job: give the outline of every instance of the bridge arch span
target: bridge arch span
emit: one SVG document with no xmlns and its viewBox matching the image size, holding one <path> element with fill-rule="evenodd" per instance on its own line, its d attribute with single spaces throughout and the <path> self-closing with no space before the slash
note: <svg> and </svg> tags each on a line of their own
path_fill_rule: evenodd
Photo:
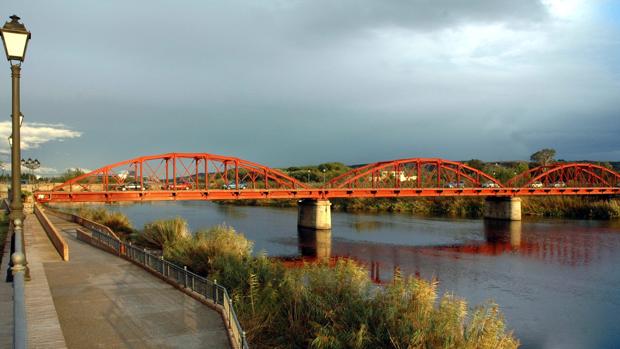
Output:
<svg viewBox="0 0 620 349">
<path fill-rule="evenodd" d="M 305 184 L 275 169 L 239 158 L 206 153 L 167 153 L 158 155 L 142 156 L 108 165 L 68 180 L 54 187 L 52 191 L 82 192 L 128 190 L 198 190 L 221 189 L 301 189 L 308 188 Z"/>
<path fill-rule="evenodd" d="M 578 187 L 582 188 L 601 187 L 620 187 L 620 174 L 608 168 L 599 165 L 587 163 L 557 163 L 552 165 L 535 167 L 516 176 L 506 183 L 507 187 L 527 188 L 548 187 Z"/>
<path fill-rule="evenodd" d="M 409 158 L 373 163 L 354 169 L 339 176 L 326 183 L 325 187 L 334 189 L 377 188 L 477 188 L 483 187 L 496 188 L 504 187 L 501 182 L 487 174 L 463 163 L 437 158 Z"/>
</svg>

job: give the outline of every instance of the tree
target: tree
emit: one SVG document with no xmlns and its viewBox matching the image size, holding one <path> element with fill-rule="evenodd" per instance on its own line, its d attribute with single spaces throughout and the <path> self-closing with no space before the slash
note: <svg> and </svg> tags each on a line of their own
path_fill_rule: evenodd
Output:
<svg viewBox="0 0 620 349">
<path fill-rule="evenodd" d="M 547 166 L 553 163 L 554 162 L 554 158 L 556 154 L 556 150 L 551 148 L 546 148 L 536 152 L 531 155 L 530 160 L 538 163 L 542 166 Z"/>
<path fill-rule="evenodd" d="M 472 159 L 468 161 L 466 161 L 466 164 L 473 168 L 480 170 L 483 170 L 485 164 L 482 160 L 476 159 Z"/>
<path fill-rule="evenodd" d="M 79 176 L 85 173 L 84 171 L 78 168 L 68 168 L 64 173 L 59 176 L 55 179 L 59 182 L 63 182 L 68 181 L 68 180 Z"/>
</svg>

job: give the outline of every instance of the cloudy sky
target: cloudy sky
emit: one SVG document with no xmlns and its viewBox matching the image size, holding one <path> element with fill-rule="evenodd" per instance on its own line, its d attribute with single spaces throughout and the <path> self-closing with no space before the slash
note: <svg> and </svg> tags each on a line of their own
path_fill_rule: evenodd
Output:
<svg viewBox="0 0 620 349">
<path fill-rule="evenodd" d="M 206 152 L 236 156 L 275 167 L 336 161 L 353 164 L 407 157 L 439 157 L 457 160 L 476 158 L 487 160 L 527 159 L 531 153 L 543 147 L 557 148 L 560 159 L 620 160 L 620 2 L 612 0 L 399 0 L 165 1 L 4 1 L 0 5 L 0 16 L 19 15 L 33 35 L 22 74 L 24 157 L 36 157 L 48 168 L 63 170 L 68 167 L 93 168 L 137 156 L 176 151 Z M 8 118 L 0 124 L 0 159 L 7 162 L 10 104 L 10 70 L 6 63 L 4 83 L 0 85 L 0 114 Z"/>
</svg>

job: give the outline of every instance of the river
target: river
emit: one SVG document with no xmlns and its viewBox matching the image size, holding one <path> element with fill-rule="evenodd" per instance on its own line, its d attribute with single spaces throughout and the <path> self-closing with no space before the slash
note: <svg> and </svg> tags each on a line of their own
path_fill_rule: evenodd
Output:
<svg viewBox="0 0 620 349">
<path fill-rule="evenodd" d="M 255 253 L 266 251 L 268 255 L 293 260 L 298 259 L 302 253 L 310 258 L 332 256 L 352 258 L 372 267 L 374 276 L 381 281 L 389 281 L 396 266 L 405 275 L 418 275 L 428 279 L 435 277 L 439 280 L 441 293 L 449 291 L 468 300 L 472 306 L 490 299 L 498 303 L 507 323 L 525 348 L 619 348 L 620 342 L 620 221 L 557 220 L 541 219 L 510 223 L 492 223 L 479 220 L 444 218 L 424 218 L 402 214 L 357 214 L 334 212 L 332 216 L 332 231 L 316 237 L 311 233 L 296 231 L 297 210 L 293 209 L 221 205 L 209 202 L 160 202 L 148 204 L 109 206 L 127 214 L 137 228 L 155 219 L 179 216 L 187 219 L 192 230 L 223 223 L 230 225 L 253 241 Z"/>
</svg>

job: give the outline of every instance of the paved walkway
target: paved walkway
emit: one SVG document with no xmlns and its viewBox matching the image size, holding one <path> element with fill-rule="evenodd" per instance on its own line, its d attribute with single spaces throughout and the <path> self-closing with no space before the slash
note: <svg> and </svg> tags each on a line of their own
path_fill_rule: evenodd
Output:
<svg viewBox="0 0 620 349">
<path fill-rule="evenodd" d="M 229 348 L 229 344 L 226 329 L 220 316 L 217 312 L 129 262 L 77 240 L 75 236 L 77 225 L 49 215 L 52 222 L 64 235 L 70 249 L 70 262 L 46 263 L 45 267 L 58 315 L 68 347 L 73 348 L 117 348 L 121 347 L 140 348 Z"/>
<path fill-rule="evenodd" d="M 28 265 L 31 279 L 25 283 L 25 296 L 27 327 L 27 339 L 29 348 L 67 348 L 63 335 L 48 282 L 49 276 L 46 272 L 45 265 L 63 263 L 61 259 L 43 229 L 35 215 L 29 213 L 24 221 L 24 236 Z"/>
</svg>

